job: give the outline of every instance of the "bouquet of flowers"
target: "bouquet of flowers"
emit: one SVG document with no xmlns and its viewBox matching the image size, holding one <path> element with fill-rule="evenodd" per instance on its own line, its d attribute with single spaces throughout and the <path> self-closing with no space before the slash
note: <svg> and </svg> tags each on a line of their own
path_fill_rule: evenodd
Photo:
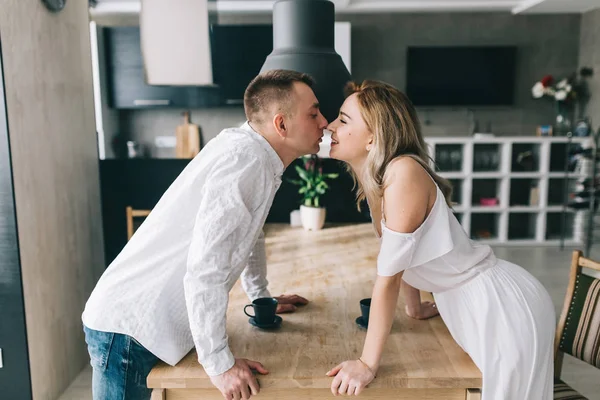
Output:
<svg viewBox="0 0 600 400">
<path fill-rule="evenodd" d="M 594 73 L 591 68 L 584 67 L 580 69 L 579 74 L 574 73 L 567 77 L 557 80 L 551 75 L 544 76 L 540 81 L 536 82 L 532 89 L 532 96 L 535 98 L 541 98 L 545 96 L 550 97 L 556 101 L 565 102 L 570 102 L 576 100 L 582 100 L 590 95 L 586 83 L 586 79 Z"/>
</svg>

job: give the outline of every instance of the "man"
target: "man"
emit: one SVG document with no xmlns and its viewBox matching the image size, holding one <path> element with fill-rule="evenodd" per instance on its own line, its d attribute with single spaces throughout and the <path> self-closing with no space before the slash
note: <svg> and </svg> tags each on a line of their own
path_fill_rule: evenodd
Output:
<svg viewBox="0 0 600 400">
<path fill-rule="evenodd" d="M 264 240 L 261 232 L 285 168 L 300 155 L 317 152 L 327 122 L 320 112 L 317 100 L 312 90 L 313 80 L 308 76 L 294 71 L 276 70 L 259 75 L 249 84 L 244 97 L 244 107 L 248 122 L 239 128 L 224 130 L 195 157 L 166 192 L 130 241 L 103 274 L 86 305 L 82 318 L 93 369 L 93 395 L 95 400 L 125 399 L 129 400 L 150 399 L 150 392 L 146 387 L 146 377 L 158 359 L 175 366 L 195 345 L 201 363 L 214 384 L 227 400 L 247 399 L 260 390 L 251 370 L 269 373 L 260 363 L 234 357 L 229 349 L 226 331 L 226 314 L 229 292 L 239 277 L 249 298 L 268 297 Z M 306 304 L 307 300 L 295 295 L 278 297 L 280 312 L 293 311 L 296 304 Z"/>
</svg>

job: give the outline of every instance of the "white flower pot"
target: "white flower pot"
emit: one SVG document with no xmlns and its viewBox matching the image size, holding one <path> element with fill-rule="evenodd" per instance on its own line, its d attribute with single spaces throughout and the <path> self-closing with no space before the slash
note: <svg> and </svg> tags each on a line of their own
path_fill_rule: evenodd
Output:
<svg viewBox="0 0 600 400">
<path fill-rule="evenodd" d="M 300 208 L 301 219 L 304 230 L 319 230 L 323 228 L 326 216 L 326 209 L 321 207 L 309 207 L 301 205 Z"/>
</svg>

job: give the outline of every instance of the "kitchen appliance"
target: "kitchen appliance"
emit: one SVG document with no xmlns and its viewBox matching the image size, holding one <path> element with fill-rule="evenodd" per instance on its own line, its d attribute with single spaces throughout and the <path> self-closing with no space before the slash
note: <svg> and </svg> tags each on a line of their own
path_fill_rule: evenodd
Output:
<svg viewBox="0 0 600 400">
<path fill-rule="evenodd" d="M 287 69 L 309 74 L 317 82 L 314 91 L 320 103 L 321 112 L 328 121 L 334 121 L 344 100 L 344 87 L 351 78 L 350 74 L 334 47 L 335 15 L 334 3 L 327 0 L 281 0 L 274 3 L 273 14 L 273 50 L 264 63 L 261 72 L 276 69 Z"/>
</svg>

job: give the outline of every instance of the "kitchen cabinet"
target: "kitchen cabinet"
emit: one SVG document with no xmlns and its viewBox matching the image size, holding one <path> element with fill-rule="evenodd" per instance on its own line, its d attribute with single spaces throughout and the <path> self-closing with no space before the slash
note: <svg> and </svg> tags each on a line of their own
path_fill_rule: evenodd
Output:
<svg viewBox="0 0 600 400">
<path fill-rule="evenodd" d="M 107 265 L 116 257 L 127 242 L 126 207 L 130 206 L 137 209 L 152 209 L 158 202 L 161 197 L 191 160 L 185 159 L 114 159 L 110 160 L 100 160 L 100 175 L 105 251 L 105 258 Z M 360 213 L 356 207 L 352 179 L 341 162 L 331 159 L 321 159 L 324 173 L 339 173 L 339 178 L 328 181 L 330 188 L 321 201 L 327 209 L 327 222 L 336 223 L 357 223 L 370 221 L 369 211 L 366 202 Z M 290 223 L 290 212 L 299 208 L 301 197 L 298 193 L 298 187 L 289 182 L 289 179 L 297 179 L 297 174 L 293 165 L 301 165 L 298 160 L 287 168 L 282 177 L 282 183 L 275 197 L 266 222 L 275 223 Z"/>
<path fill-rule="evenodd" d="M 139 27 L 112 27 L 103 29 L 106 59 L 106 64 L 109 93 L 109 104 L 112 108 L 123 109 L 129 109 L 155 107 L 200 108 L 218 106 L 223 103 L 221 93 L 218 87 L 174 86 L 162 86 L 146 85 L 144 78 L 144 69 L 140 43 L 140 34 Z"/>
</svg>

